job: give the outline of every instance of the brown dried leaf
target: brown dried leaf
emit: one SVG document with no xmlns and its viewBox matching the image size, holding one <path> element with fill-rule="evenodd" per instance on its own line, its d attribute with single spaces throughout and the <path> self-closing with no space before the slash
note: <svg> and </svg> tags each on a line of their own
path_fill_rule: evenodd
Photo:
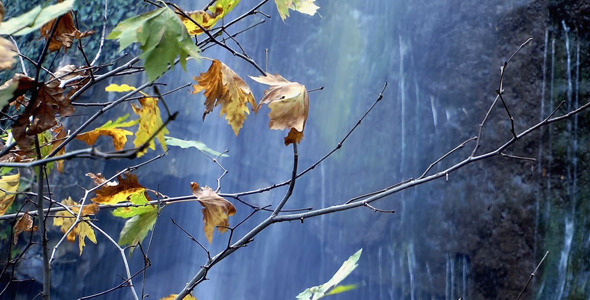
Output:
<svg viewBox="0 0 590 300">
<path fill-rule="evenodd" d="M 70 10 L 70 12 L 62 16 L 58 24 L 54 35 L 50 42 L 49 49 L 52 52 L 60 50 L 62 47 L 66 52 L 72 45 L 74 39 L 81 39 L 95 33 L 96 31 L 92 30 L 85 32 L 80 32 L 75 26 L 73 16 L 73 14 Z M 54 19 L 44 25 L 41 29 L 41 35 L 47 40 L 49 39 L 52 29 L 57 19 Z"/>
<path fill-rule="evenodd" d="M 257 105 L 249 86 L 234 71 L 218 60 L 214 60 L 206 73 L 203 73 L 198 77 L 193 78 L 199 83 L 194 86 L 193 95 L 203 91 L 206 98 L 205 104 L 206 108 L 202 119 L 217 106 L 222 105 L 220 116 L 226 114 L 226 119 L 233 129 L 237 136 L 246 118 L 246 115 L 250 113 L 247 104 L 250 103 L 254 111 L 257 111 Z"/>
<path fill-rule="evenodd" d="M 18 243 L 18 235 L 23 232 L 30 232 L 38 230 L 38 226 L 33 226 L 33 220 L 31 216 L 26 213 L 18 219 L 14 227 L 14 236 L 13 241 L 15 245 Z"/>
<path fill-rule="evenodd" d="M 197 182 L 191 182 L 191 188 L 193 193 L 204 208 L 202 209 L 203 217 L 203 221 L 206 223 L 204 229 L 206 236 L 210 243 L 212 242 L 214 231 L 217 226 L 218 231 L 222 233 L 227 231 L 229 226 L 229 216 L 236 214 L 236 208 L 231 202 L 221 197 L 209 187 L 200 188 Z"/>
<path fill-rule="evenodd" d="M 295 143 L 299 143 L 303 137 L 303 133 L 305 125 L 309 112 L 309 98 L 308 93 L 304 85 L 296 82 L 290 82 L 278 74 L 274 75 L 266 73 L 266 76 L 250 77 L 256 81 L 270 86 L 265 92 L 264 98 L 260 101 L 259 106 L 266 103 L 272 111 L 269 113 L 270 121 L 269 125 L 271 129 L 283 130 L 284 129 L 293 129 L 300 133 L 290 132 L 285 139 L 285 144 Z"/>
</svg>

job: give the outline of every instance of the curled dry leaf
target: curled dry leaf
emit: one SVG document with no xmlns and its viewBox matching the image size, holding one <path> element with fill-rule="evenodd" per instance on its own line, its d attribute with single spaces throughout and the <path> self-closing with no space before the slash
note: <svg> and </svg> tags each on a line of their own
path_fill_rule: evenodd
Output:
<svg viewBox="0 0 590 300">
<path fill-rule="evenodd" d="M 20 173 L 12 175 L 5 175 L 0 178 L 0 215 L 4 215 L 8 209 L 9 209 L 13 202 L 20 184 Z"/>
<path fill-rule="evenodd" d="M 97 190 L 95 192 L 97 196 L 91 199 L 93 202 L 103 204 L 114 204 L 126 201 L 135 202 L 134 196 L 135 197 L 145 198 L 146 201 L 152 201 L 146 191 L 146 188 L 139 183 L 136 175 L 130 173 L 126 173 L 117 177 L 118 182 L 109 182 L 105 184 Z M 100 182 L 102 183 L 107 180 L 99 174 L 95 175 L 91 173 L 85 174 L 92 178 L 95 183 Z"/>
<path fill-rule="evenodd" d="M 249 103 L 254 111 L 257 111 L 257 104 L 249 87 L 240 76 L 227 66 L 218 60 L 214 60 L 206 73 L 203 73 L 198 77 L 193 78 L 199 83 L 194 86 L 193 95 L 203 91 L 206 98 L 205 104 L 206 108 L 202 119 L 213 110 L 216 106 L 221 105 L 220 116 L 226 114 L 226 119 L 237 136 L 246 118 L 246 115 L 250 113 L 249 109 L 247 105 Z"/>
<path fill-rule="evenodd" d="M 14 227 L 14 236 L 13 241 L 15 245 L 18 243 L 18 235 L 23 232 L 30 232 L 38 230 L 38 226 L 34 226 L 32 217 L 27 213 L 25 213 L 18 219 Z"/>
<path fill-rule="evenodd" d="M 74 243 L 78 236 L 80 255 L 81 255 L 85 246 L 85 239 L 87 238 L 91 241 L 96 244 L 97 242 L 94 229 L 84 221 L 90 219 L 86 216 L 97 214 L 100 208 L 95 202 L 84 206 L 82 210 L 82 221 L 75 226 L 69 233 L 67 236 L 67 240 Z M 62 233 L 67 233 L 76 222 L 77 216 L 67 211 L 61 211 L 56 213 L 53 225 L 55 226 L 59 226 Z M 62 205 L 69 207 L 77 215 L 80 211 L 80 205 L 70 198 L 61 201 Z"/>
<path fill-rule="evenodd" d="M 85 37 L 90 36 L 96 32 L 93 30 L 84 32 L 80 32 L 75 26 L 73 17 L 73 13 L 71 11 L 61 17 L 58 24 L 53 37 L 50 42 L 49 49 L 52 53 L 63 48 L 67 51 L 72 46 L 74 39 L 81 39 Z M 54 25 L 57 19 L 54 19 L 41 27 L 41 35 L 47 40 L 50 38 L 51 32 Z"/>
<path fill-rule="evenodd" d="M 280 15 L 283 21 L 289 16 L 289 9 L 297 11 L 304 14 L 313 15 L 316 13 L 319 8 L 314 2 L 316 0 L 274 0 Z"/>
<path fill-rule="evenodd" d="M 233 204 L 219 195 L 209 187 L 201 188 L 198 183 L 192 181 L 191 186 L 193 193 L 204 208 L 202 209 L 203 216 L 203 220 L 206 224 L 204 229 L 206 236 L 210 243 L 212 242 L 214 231 L 217 226 L 218 231 L 222 233 L 227 231 L 229 226 L 229 216 L 236 214 L 236 209 Z"/>
<path fill-rule="evenodd" d="M 270 121 L 269 125 L 271 129 L 281 130 L 290 129 L 290 133 L 285 139 L 285 144 L 298 143 L 302 140 L 304 127 L 309 113 L 309 98 L 308 93 L 304 85 L 296 82 L 290 82 L 278 74 L 274 75 L 266 73 L 267 76 L 251 77 L 254 81 L 271 86 L 265 91 L 265 95 L 258 105 L 267 104 L 271 110 L 269 114 Z"/>
</svg>

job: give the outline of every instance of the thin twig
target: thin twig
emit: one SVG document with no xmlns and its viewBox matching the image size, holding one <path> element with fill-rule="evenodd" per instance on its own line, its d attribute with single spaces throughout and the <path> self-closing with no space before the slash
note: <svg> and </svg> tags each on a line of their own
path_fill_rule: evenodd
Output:
<svg viewBox="0 0 590 300">
<path fill-rule="evenodd" d="M 534 270 L 531 274 L 525 285 L 517 297 L 516 300 L 519 300 L 526 290 L 528 286 L 533 279 L 535 277 L 538 270 L 548 255 L 550 251 L 546 251 L 545 255 L 543 257 Z"/>
</svg>

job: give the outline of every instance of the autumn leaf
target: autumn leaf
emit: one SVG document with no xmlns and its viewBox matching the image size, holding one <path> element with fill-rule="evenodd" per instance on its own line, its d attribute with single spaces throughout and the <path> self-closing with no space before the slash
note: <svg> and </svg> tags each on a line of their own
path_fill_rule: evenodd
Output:
<svg viewBox="0 0 590 300">
<path fill-rule="evenodd" d="M 266 73 L 267 76 L 251 77 L 254 81 L 271 86 L 264 92 L 265 95 L 258 105 L 267 104 L 271 110 L 269 114 L 270 121 L 269 125 L 271 129 L 281 130 L 290 129 L 290 132 L 285 139 L 285 144 L 298 143 L 302 140 L 304 127 L 309 113 L 309 98 L 308 93 L 304 85 L 296 82 L 290 82 L 278 74 L 274 75 Z"/>
<path fill-rule="evenodd" d="M 90 81 L 90 77 L 87 69 L 79 68 L 74 65 L 66 65 L 61 67 L 53 73 L 53 78 L 49 81 L 45 83 L 48 88 L 56 88 L 69 89 L 69 94 L 65 97 L 68 98 L 77 91 L 83 86 Z"/>
<path fill-rule="evenodd" d="M 43 132 L 37 135 L 38 141 L 39 139 L 41 157 L 45 158 L 55 149 L 62 144 L 65 139 L 67 135 L 66 131 L 62 123 L 60 125 Z M 47 163 L 48 171 L 54 168 L 56 163 L 59 172 L 63 172 L 63 160 L 55 161 Z M 56 154 L 61 155 L 65 154 L 65 146 Z"/>
<path fill-rule="evenodd" d="M 120 234 L 119 243 L 120 246 L 129 245 L 135 245 L 143 241 L 149 232 L 155 225 L 158 214 L 158 209 L 156 206 L 149 204 L 149 198 L 143 197 L 130 197 L 129 202 L 139 206 L 122 207 L 118 208 L 113 211 L 113 215 L 117 217 L 130 218 L 125 224 Z"/>
<path fill-rule="evenodd" d="M 18 219 L 14 227 L 14 236 L 13 241 L 15 245 L 18 243 L 18 235 L 23 232 L 30 232 L 38 230 L 38 226 L 33 226 L 33 220 L 31 216 L 27 213 L 25 213 Z"/>
<path fill-rule="evenodd" d="M 280 15 L 283 21 L 289 16 L 289 9 L 297 11 L 304 14 L 313 15 L 316 13 L 319 8 L 314 2 L 316 0 L 274 0 Z"/>
<path fill-rule="evenodd" d="M 215 228 L 217 227 L 218 231 L 222 233 L 227 231 L 229 226 L 229 221 L 228 217 L 233 215 L 236 213 L 236 209 L 234 205 L 225 199 L 221 197 L 209 187 L 200 188 L 200 186 L 195 182 L 191 182 L 191 188 L 193 193 L 204 208 L 202 209 L 203 219 L 205 225 L 204 229 L 206 236 L 210 243 L 212 243 Z"/>
<path fill-rule="evenodd" d="M 124 92 L 135 91 L 136 89 L 136 88 L 127 84 L 117 85 L 119 84 L 111 84 L 105 88 L 105 91 L 110 92 Z"/>
<path fill-rule="evenodd" d="M 0 70 L 3 70 L 12 69 L 12 66 L 15 62 L 16 61 L 14 57 L 17 55 L 16 48 L 14 44 L 10 41 L 1 37 L 0 38 Z"/>
<path fill-rule="evenodd" d="M 127 141 L 127 135 L 133 135 L 133 132 L 120 128 L 123 127 L 129 127 L 135 125 L 140 121 L 136 120 L 125 122 L 123 122 L 129 118 L 129 114 L 127 114 L 114 121 L 110 120 L 106 123 L 99 127 L 98 127 L 91 131 L 86 132 L 79 134 L 76 138 L 85 142 L 91 146 L 95 145 L 97 139 L 101 136 L 108 136 L 112 137 L 115 150 L 119 151 L 123 150 Z"/>
<path fill-rule="evenodd" d="M 78 238 L 80 254 L 81 255 L 85 246 L 85 239 L 87 238 L 94 243 L 97 243 L 96 237 L 93 228 L 83 220 L 89 220 L 88 215 L 95 215 L 99 210 L 99 205 L 94 203 L 92 204 L 85 205 L 82 211 L 82 221 L 77 224 L 70 232 L 67 236 L 67 240 L 71 242 L 75 242 L 77 236 Z M 76 216 L 68 211 L 57 211 L 54 221 L 54 226 L 59 226 L 63 234 L 67 233 L 74 225 L 76 221 Z M 62 205 L 69 207 L 74 213 L 78 214 L 81 206 L 70 198 L 61 201 Z"/>
<path fill-rule="evenodd" d="M 142 45 L 140 47 L 143 52 L 139 57 L 145 61 L 144 65 L 149 80 L 154 81 L 165 72 L 168 70 L 169 66 L 174 66 L 174 61 L 178 56 L 180 59 L 180 63 L 186 72 L 186 65 L 187 57 L 191 56 L 196 59 L 200 58 L 200 49 L 195 45 L 181 20 L 177 17 L 176 13 L 167 7 L 165 7 L 127 19 L 118 24 L 106 38 L 112 40 L 117 39 L 120 43 L 120 50 L 123 50 L 136 41 Z"/>
<path fill-rule="evenodd" d="M 101 204 L 114 204 L 126 201 L 141 201 L 134 198 L 145 198 L 145 202 L 150 200 L 149 195 L 147 195 L 147 189 L 139 183 L 136 175 L 129 173 L 124 174 L 117 177 L 118 182 L 108 182 L 95 191 L 96 197 L 91 199 L 93 202 Z M 89 173 L 86 175 L 92 178 L 97 186 L 103 183 L 107 180 L 102 177 L 102 182 L 100 178 L 103 175 Z"/>
<path fill-rule="evenodd" d="M 158 98 L 146 97 L 139 100 L 141 108 L 134 104 L 132 104 L 133 111 L 140 116 L 139 123 L 139 127 L 133 144 L 137 147 L 142 147 L 149 139 L 149 148 L 155 150 L 156 148 L 154 138 L 151 138 L 155 135 L 163 149 L 165 152 L 167 149 L 165 135 L 169 133 L 168 128 L 163 127 L 163 123 L 158 105 Z M 146 153 L 148 149 L 146 149 L 138 153 L 138 157 Z"/>
<path fill-rule="evenodd" d="M 249 103 L 254 111 L 257 111 L 257 105 L 249 86 L 234 71 L 218 60 L 214 60 L 206 73 L 203 73 L 198 77 L 193 78 L 199 83 L 194 86 L 193 95 L 203 91 L 206 98 L 205 104 L 206 108 L 202 119 L 217 106 L 222 105 L 220 116 L 226 114 L 226 119 L 233 129 L 237 136 L 247 116 L 250 112 L 247 105 Z"/>
<path fill-rule="evenodd" d="M 81 39 L 85 37 L 89 36 L 95 33 L 94 29 L 86 32 L 81 32 L 75 27 L 73 15 L 72 11 L 71 11 L 61 17 L 49 45 L 49 51 L 54 52 L 59 50 L 63 47 L 66 52 L 72 46 L 74 39 Z M 50 22 L 46 24 L 41 27 L 41 36 L 48 40 L 49 40 L 51 33 L 57 19 L 55 19 Z"/>
<path fill-rule="evenodd" d="M 67 136 L 67 133 L 62 123 L 60 126 L 52 128 L 51 130 L 55 135 L 51 144 L 52 145 L 50 153 L 51 152 L 52 152 L 60 146 L 62 145 L 65 140 Z M 57 162 L 57 168 L 58 172 L 63 173 L 64 167 L 64 160 L 61 160 Z M 65 147 L 62 147 L 60 151 L 58 151 L 56 155 L 63 155 L 67 152 L 66 151 Z"/>
<path fill-rule="evenodd" d="M 0 35 L 26 35 L 40 28 L 48 22 L 56 18 L 69 12 L 73 7 L 75 0 L 66 0 L 62 2 L 52 5 L 48 5 L 44 7 L 38 5 L 29 11 L 17 17 L 12 18 L 0 24 Z"/>
<path fill-rule="evenodd" d="M 0 215 L 4 215 L 8 209 L 9 209 L 13 202 L 20 184 L 20 173 L 12 175 L 5 175 L 0 178 Z"/>
<path fill-rule="evenodd" d="M 177 294 L 172 294 L 168 296 L 160 299 L 161 300 L 174 300 L 179 295 Z M 186 295 L 182 300 L 198 300 L 197 298 L 189 294 L 190 295 Z"/>
<path fill-rule="evenodd" d="M 193 22 L 195 22 L 205 29 L 209 30 L 220 20 L 225 17 L 228 13 L 232 11 L 236 5 L 241 1 L 239 0 L 218 0 L 212 5 L 208 7 L 208 11 L 199 10 L 190 12 L 186 12 L 184 13 L 190 17 L 190 19 L 183 16 L 184 15 L 179 14 L 180 19 L 187 29 L 189 34 L 194 35 L 198 35 L 203 33 L 202 29 Z"/>
</svg>

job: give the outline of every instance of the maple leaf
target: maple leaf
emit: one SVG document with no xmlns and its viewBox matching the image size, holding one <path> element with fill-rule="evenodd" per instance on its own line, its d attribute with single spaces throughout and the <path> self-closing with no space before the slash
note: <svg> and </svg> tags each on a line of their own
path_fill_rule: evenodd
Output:
<svg viewBox="0 0 590 300">
<path fill-rule="evenodd" d="M 179 295 L 177 294 L 172 294 L 168 296 L 160 299 L 161 300 L 174 300 Z M 188 295 L 184 296 L 182 300 L 198 300 L 198 299 L 190 294 Z"/>
<path fill-rule="evenodd" d="M 30 232 L 38 230 L 38 226 L 33 226 L 33 220 L 31 216 L 27 213 L 25 213 L 18 219 L 14 227 L 14 236 L 13 241 L 15 245 L 18 243 L 18 235 L 23 232 Z"/>
<path fill-rule="evenodd" d="M 67 136 L 67 133 L 62 123 L 59 126 L 51 129 L 51 130 L 55 135 L 52 142 L 52 147 L 50 152 L 52 152 L 59 147 L 63 143 Z M 58 172 L 63 173 L 64 166 L 64 162 L 65 161 L 61 160 L 57 162 L 57 168 Z M 66 153 L 66 151 L 65 147 L 62 147 L 57 153 L 58 156 Z"/>
<path fill-rule="evenodd" d="M 212 5 L 208 7 L 208 11 L 198 10 L 184 13 L 190 17 L 190 19 L 180 14 L 179 15 L 180 19 L 187 29 L 189 34 L 194 35 L 199 35 L 203 33 L 203 31 L 200 27 L 195 24 L 195 22 L 199 24 L 202 27 L 207 30 L 211 29 L 218 21 L 225 17 L 228 13 L 232 11 L 236 5 L 241 1 L 239 0 L 218 0 Z"/>
<path fill-rule="evenodd" d="M 214 157 L 227 157 L 230 155 L 223 153 L 219 152 L 212 149 L 202 142 L 193 140 L 185 140 L 172 137 L 166 137 L 166 141 L 168 146 L 176 146 L 184 149 L 193 147 L 197 149 L 203 153 L 208 154 Z"/>
<path fill-rule="evenodd" d="M 208 71 L 193 79 L 199 83 L 194 86 L 193 95 L 203 91 L 206 98 L 205 104 L 206 108 L 202 119 L 217 106 L 221 104 L 220 116 L 226 114 L 226 119 L 231 126 L 237 136 L 246 118 L 246 115 L 250 113 L 247 104 L 249 103 L 254 111 L 257 111 L 257 105 L 249 86 L 234 71 L 218 60 L 213 61 Z"/>
<path fill-rule="evenodd" d="M 158 98 L 146 97 L 139 99 L 141 108 L 132 103 L 133 111 L 140 116 L 139 123 L 139 127 L 133 144 L 137 147 L 142 147 L 149 139 L 149 148 L 155 150 L 156 148 L 154 139 L 152 138 L 154 134 L 165 152 L 167 149 L 165 135 L 169 133 L 168 128 L 163 127 L 163 123 L 158 105 Z M 138 157 L 139 157 L 146 153 L 148 149 L 146 149 L 138 153 Z"/>
<path fill-rule="evenodd" d="M 101 204 L 114 204 L 126 201 L 140 201 L 133 198 L 145 198 L 147 202 L 152 199 L 147 194 L 147 189 L 139 183 L 136 175 L 129 173 L 125 173 L 124 176 L 120 174 L 117 178 L 118 182 L 108 182 L 95 191 L 96 197 L 91 199 L 93 202 Z M 96 175 L 91 173 L 85 174 L 92 178 L 97 185 L 103 184 L 106 180 L 100 173 Z"/>
<path fill-rule="evenodd" d="M 81 32 L 75 27 L 72 10 L 60 18 L 54 33 L 53 37 L 50 41 L 49 47 L 49 51 L 54 52 L 59 50 L 63 47 L 66 52 L 72 45 L 74 39 L 81 39 L 85 37 L 90 36 L 96 32 L 93 30 Z M 41 36 L 48 40 L 49 40 L 53 27 L 57 19 L 54 19 L 41 27 Z"/>
<path fill-rule="evenodd" d="M 129 117 L 129 113 L 117 119 L 115 122 L 111 120 L 99 127 L 98 127 L 91 131 L 86 132 L 79 134 L 76 138 L 85 142 L 92 147 L 96 143 L 97 139 L 101 136 L 108 136 L 112 137 L 115 150 L 119 151 L 123 150 L 127 141 L 127 135 L 133 135 L 133 132 L 120 128 L 123 127 L 128 127 L 136 125 L 140 121 L 136 120 L 125 122 L 124 121 Z"/>
<path fill-rule="evenodd" d="M 44 7 L 38 5 L 29 11 L 17 17 L 12 18 L 7 21 L 0 24 L 0 34 L 5 35 L 25 35 L 38 29 L 48 22 L 56 18 L 69 12 L 73 7 L 75 0 L 66 0 L 62 2 L 52 5 L 48 5 Z"/>
<path fill-rule="evenodd" d="M 39 139 L 41 157 L 45 158 L 55 149 L 62 144 L 65 139 L 67 135 L 66 131 L 62 123 L 61 125 L 55 127 L 50 130 L 44 132 L 37 135 L 38 141 Z M 55 162 L 56 161 L 48 162 L 47 167 L 48 171 L 54 168 L 54 167 L 57 162 L 57 167 L 59 172 L 63 172 L 63 160 L 62 160 Z M 65 153 L 65 148 L 62 148 L 57 154 L 62 155 Z"/>
<path fill-rule="evenodd" d="M 16 48 L 14 44 L 10 41 L 1 37 L 0 38 L 0 70 L 3 70 L 12 69 L 12 66 L 15 62 L 16 61 L 14 57 L 17 55 Z"/>
<path fill-rule="evenodd" d="M 296 82 L 290 82 L 278 74 L 274 75 L 266 73 L 266 76 L 254 77 L 250 78 L 260 83 L 271 86 L 264 92 L 265 96 L 260 101 L 259 106 L 263 104 L 267 104 L 271 110 L 269 114 L 270 121 L 269 125 L 271 129 L 280 130 L 291 129 L 290 133 L 285 139 L 285 144 L 298 143 L 302 140 L 304 127 L 309 113 L 309 98 L 308 93 L 304 85 Z"/>
<path fill-rule="evenodd" d="M 135 245 L 142 242 L 145 238 L 150 230 L 152 230 L 158 217 L 158 209 L 156 206 L 149 204 L 148 198 L 144 197 L 130 197 L 129 202 L 139 206 L 133 207 L 121 207 L 114 210 L 112 214 L 115 216 L 125 218 L 130 218 L 125 224 L 120 234 L 119 243 L 120 246 L 129 245 Z M 102 181 L 105 177 L 98 177 L 96 180 Z"/>
<path fill-rule="evenodd" d="M 289 16 L 289 9 L 297 11 L 304 14 L 313 15 L 316 13 L 319 8 L 314 2 L 316 0 L 274 0 L 280 15 L 283 21 Z"/>
<path fill-rule="evenodd" d="M 78 238 L 80 254 L 81 255 L 85 246 L 85 239 L 87 238 L 94 243 L 97 244 L 96 235 L 95 237 L 94 229 L 84 221 L 89 220 L 88 215 L 95 215 L 99 210 L 99 205 L 94 203 L 92 204 L 85 205 L 82 211 L 82 221 L 77 224 L 70 232 L 67 236 L 67 240 L 71 242 L 75 242 L 77 236 Z M 68 211 L 60 211 L 56 213 L 53 225 L 55 226 L 59 226 L 62 233 L 68 232 L 76 222 L 76 216 Z M 69 207 L 74 213 L 78 214 L 80 211 L 80 205 L 74 201 L 70 197 L 60 202 L 65 206 Z"/>
<path fill-rule="evenodd" d="M 5 175 L 0 178 L 0 215 L 4 215 L 8 209 L 9 209 L 13 202 L 20 184 L 20 173 L 12 175 Z"/>
<path fill-rule="evenodd" d="M 186 65 L 187 57 L 191 56 L 196 59 L 200 58 L 200 50 L 193 42 L 181 20 L 177 17 L 176 13 L 167 7 L 165 7 L 127 19 L 117 25 L 107 37 L 107 39 L 119 39 L 121 51 L 136 41 L 142 45 L 140 47 L 143 52 L 139 57 L 145 61 L 144 65 L 149 80 L 153 81 L 167 71 L 169 66 L 174 66 L 174 62 L 177 57 L 180 57 L 180 63 L 186 72 Z"/>
<path fill-rule="evenodd" d="M 203 217 L 205 225 L 204 229 L 206 236 L 210 243 L 212 242 L 214 231 L 216 227 L 221 234 L 227 231 L 229 226 L 229 221 L 228 217 L 234 215 L 236 212 L 236 208 L 232 203 L 221 197 L 209 187 L 200 188 L 197 182 L 191 182 L 191 188 L 193 193 L 204 208 L 202 209 Z"/>
</svg>

